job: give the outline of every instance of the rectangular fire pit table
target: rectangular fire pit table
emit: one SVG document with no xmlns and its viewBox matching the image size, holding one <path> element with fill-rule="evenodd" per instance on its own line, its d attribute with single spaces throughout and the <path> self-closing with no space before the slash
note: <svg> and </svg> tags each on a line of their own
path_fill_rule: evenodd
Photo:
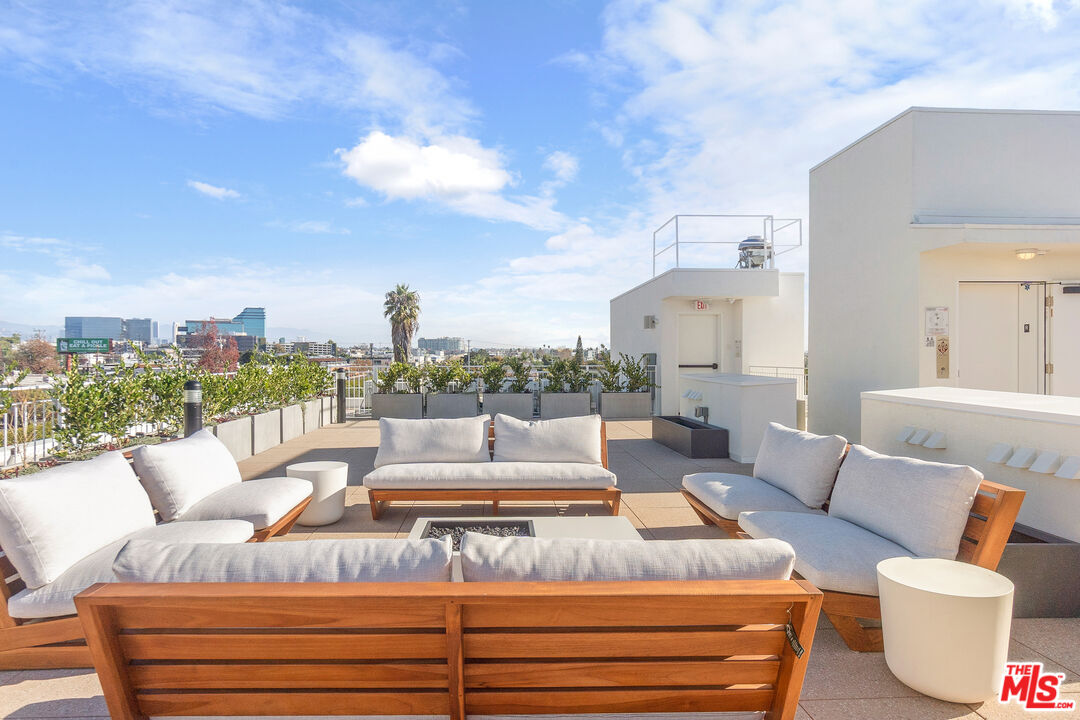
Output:
<svg viewBox="0 0 1080 720">
<path fill-rule="evenodd" d="M 622 540 L 645 542 L 626 516 L 569 517 L 522 517 L 500 516 L 496 517 L 456 517 L 450 518 L 422 517 L 415 520 L 408 539 L 422 539 L 430 526 L 451 529 L 455 527 L 472 527 L 480 525 L 491 525 L 500 530 L 500 534 L 509 534 L 504 528 L 529 528 L 535 537 Z M 453 580 L 462 581 L 458 552 L 454 551 Z"/>
</svg>

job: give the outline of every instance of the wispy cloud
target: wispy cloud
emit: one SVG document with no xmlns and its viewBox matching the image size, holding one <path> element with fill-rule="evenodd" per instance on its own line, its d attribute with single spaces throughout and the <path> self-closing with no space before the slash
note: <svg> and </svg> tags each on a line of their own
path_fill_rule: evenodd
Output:
<svg viewBox="0 0 1080 720">
<path fill-rule="evenodd" d="M 274 221 L 267 223 L 267 227 L 279 228 L 287 230 L 292 232 L 304 234 L 317 234 L 348 235 L 352 232 L 347 228 L 339 227 L 328 221 L 316 220 L 307 220 L 305 221 Z"/>
<path fill-rule="evenodd" d="M 570 153 L 562 150 L 558 150 L 548 154 L 544 161 L 543 167 L 552 172 L 559 181 L 566 183 L 573 181 L 577 176 L 579 169 L 579 161 L 577 157 Z"/>
<path fill-rule="evenodd" d="M 240 198 L 241 194 L 237 191 L 228 188 L 212 185 L 204 182 L 193 180 L 187 180 L 187 186 L 204 195 L 219 200 Z"/>
</svg>

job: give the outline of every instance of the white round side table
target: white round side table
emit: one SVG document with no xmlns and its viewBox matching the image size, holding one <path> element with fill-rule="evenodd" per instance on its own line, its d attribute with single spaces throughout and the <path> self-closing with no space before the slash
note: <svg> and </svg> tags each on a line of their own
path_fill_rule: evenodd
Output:
<svg viewBox="0 0 1080 720">
<path fill-rule="evenodd" d="M 313 483 L 314 488 L 311 502 L 297 520 L 298 525 L 309 526 L 318 526 L 330 524 L 339 521 L 344 513 L 348 472 L 348 464 L 344 462 L 330 461 L 317 461 L 287 465 L 286 476 L 306 479 Z"/>
<path fill-rule="evenodd" d="M 938 699 L 960 703 L 982 702 L 999 693 L 1003 679 L 1010 635 L 1014 587 L 1012 582 L 998 573 L 966 563 L 951 560 L 901 557 L 884 560 L 877 565 L 885 659 L 889 668 L 900 681 L 919 692 Z"/>
</svg>

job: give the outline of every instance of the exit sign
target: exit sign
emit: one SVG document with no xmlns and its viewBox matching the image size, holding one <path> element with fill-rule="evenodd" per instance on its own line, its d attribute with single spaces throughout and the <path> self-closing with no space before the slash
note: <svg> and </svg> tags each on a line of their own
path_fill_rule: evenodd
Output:
<svg viewBox="0 0 1080 720">
<path fill-rule="evenodd" d="M 705 311 L 710 309 L 710 304 L 703 300 L 696 300 L 694 303 L 694 309 L 698 311 Z"/>
<path fill-rule="evenodd" d="M 107 338 L 59 338 L 56 342 L 57 354 L 74 354 L 107 353 L 111 351 L 111 340 Z"/>
</svg>

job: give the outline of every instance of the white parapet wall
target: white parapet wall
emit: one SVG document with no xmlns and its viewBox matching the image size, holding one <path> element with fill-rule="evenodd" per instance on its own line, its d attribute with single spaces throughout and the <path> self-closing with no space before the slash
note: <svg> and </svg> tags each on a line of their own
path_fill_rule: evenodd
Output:
<svg viewBox="0 0 1080 720">
<path fill-rule="evenodd" d="M 776 422 L 792 428 L 796 426 L 796 379 L 718 373 L 714 374 L 682 374 L 679 379 L 680 399 L 680 415 L 694 419 L 705 419 L 695 415 L 695 408 L 709 408 L 708 423 L 726 429 L 728 433 L 729 455 L 733 460 L 743 463 L 754 463 L 768 422 Z"/>
<path fill-rule="evenodd" d="M 878 452 L 935 461 L 969 465 L 981 471 L 988 480 L 1025 490 L 1027 494 L 1020 511 L 1018 522 L 1080 543 L 1080 398 L 975 390 L 950 387 L 926 387 L 861 393 L 861 443 Z"/>
</svg>

